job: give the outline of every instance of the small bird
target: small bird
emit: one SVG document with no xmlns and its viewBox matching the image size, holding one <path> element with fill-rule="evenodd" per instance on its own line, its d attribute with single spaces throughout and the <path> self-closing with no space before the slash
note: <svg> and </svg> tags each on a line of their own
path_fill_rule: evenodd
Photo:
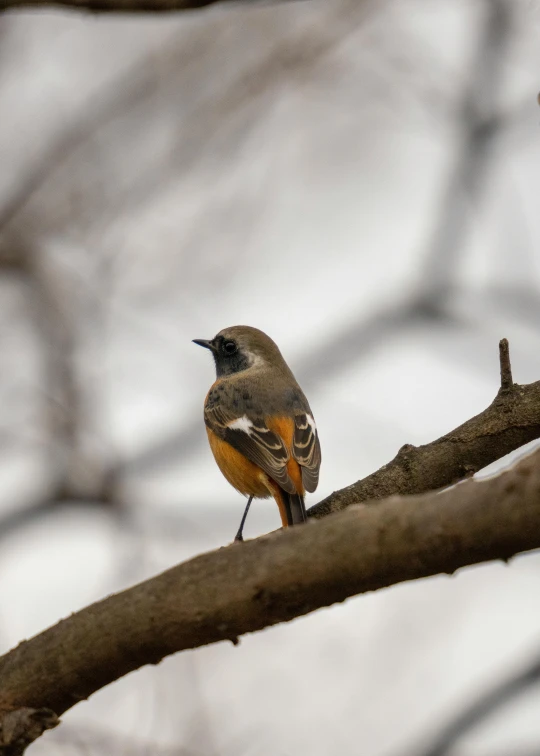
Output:
<svg viewBox="0 0 540 756">
<path fill-rule="evenodd" d="M 214 358 L 217 378 L 205 398 L 204 417 L 210 446 L 218 466 L 229 483 L 241 493 L 249 497 L 235 540 L 243 541 L 243 529 L 252 499 L 273 496 L 278 506 L 283 528 L 307 521 L 304 500 L 305 492 L 313 492 L 317 488 L 321 458 L 320 444 L 314 418 L 307 400 L 274 341 L 262 331 L 248 326 L 233 326 L 222 330 L 212 340 L 194 339 L 195 343 L 210 350 Z"/>
</svg>

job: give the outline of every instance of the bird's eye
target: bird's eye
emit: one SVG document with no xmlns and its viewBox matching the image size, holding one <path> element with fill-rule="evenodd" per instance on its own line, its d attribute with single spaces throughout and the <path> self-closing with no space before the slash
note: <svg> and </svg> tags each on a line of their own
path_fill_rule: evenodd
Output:
<svg viewBox="0 0 540 756">
<path fill-rule="evenodd" d="M 235 342 L 233 341 L 225 341 L 223 344 L 223 350 L 227 355 L 231 355 L 235 353 L 237 351 L 237 347 Z"/>
</svg>

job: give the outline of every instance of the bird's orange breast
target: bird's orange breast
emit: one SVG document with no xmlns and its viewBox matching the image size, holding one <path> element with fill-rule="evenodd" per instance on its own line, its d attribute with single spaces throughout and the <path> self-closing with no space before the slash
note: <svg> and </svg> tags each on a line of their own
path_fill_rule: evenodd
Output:
<svg viewBox="0 0 540 756">
<path fill-rule="evenodd" d="M 242 494 L 259 498 L 268 498 L 271 494 L 267 484 L 268 478 L 261 468 L 249 460 L 228 443 L 217 436 L 211 429 L 207 427 L 207 433 L 211 449 L 219 469 L 230 484 Z"/>
</svg>

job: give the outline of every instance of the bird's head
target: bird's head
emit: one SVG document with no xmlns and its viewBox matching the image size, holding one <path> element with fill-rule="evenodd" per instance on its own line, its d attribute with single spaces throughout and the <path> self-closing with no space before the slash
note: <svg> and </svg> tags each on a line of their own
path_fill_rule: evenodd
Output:
<svg viewBox="0 0 540 756">
<path fill-rule="evenodd" d="M 216 367 L 217 378 L 253 368 L 269 365 L 274 367 L 283 366 L 288 369 L 278 348 L 274 341 L 261 330 L 248 326 L 233 326 L 221 330 L 212 340 L 194 339 L 193 342 L 212 351 Z"/>
</svg>

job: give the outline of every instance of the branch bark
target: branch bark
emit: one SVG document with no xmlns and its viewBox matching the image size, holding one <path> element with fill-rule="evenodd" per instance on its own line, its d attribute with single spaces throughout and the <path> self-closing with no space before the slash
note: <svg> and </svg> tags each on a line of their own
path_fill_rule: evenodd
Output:
<svg viewBox="0 0 540 756">
<path fill-rule="evenodd" d="M 13 712 L 24 710 L 28 720 L 54 727 L 57 716 L 109 683 L 146 664 L 155 664 L 168 654 L 228 639 L 236 644 L 240 635 L 292 619 L 355 595 L 408 580 L 454 571 L 460 567 L 494 559 L 506 560 L 520 552 L 540 548 L 540 449 L 506 472 L 482 482 L 468 480 L 448 490 L 401 498 L 392 494 L 421 488 L 435 489 L 496 459 L 540 434 L 540 382 L 524 386 L 508 383 L 509 358 L 504 341 L 500 349 L 502 386 L 494 402 L 484 412 L 430 445 L 403 448 L 388 466 L 321 503 L 311 523 L 201 555 L 136 586 L 83 609 L 0 658 L 0 756 L 17 756 L 25 750 L 15 750 L 8 737 Z M 374 506 L 361 505 L 374 492 L 392 495 Z M 350 508 L 317 522 L 317 516 L 346 507 Z M 18 729 L 17 743 L 27 743 Z"/>
</svg>

